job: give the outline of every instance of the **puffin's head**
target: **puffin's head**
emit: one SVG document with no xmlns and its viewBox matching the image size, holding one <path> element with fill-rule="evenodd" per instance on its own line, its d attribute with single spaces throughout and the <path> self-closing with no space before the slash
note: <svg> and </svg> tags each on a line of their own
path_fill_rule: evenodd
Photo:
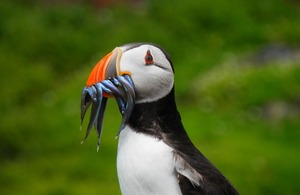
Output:
<svg viewBox="0 0 300 195">
<path fill-rule="evenodd" d="M 90 74 L 86 86 L 90 86 L 109 78 L 126 74 L 130 76 L 134 84 L 134 90 L 136 95 L 135 100 L 136 103 L 150 102 L 158 100 L 168 94 L 172 89 L 174 82 L 174 76 L 172 63 L 168 55 L 164 50 L 157 46 L 149 43 L 134 43 L 130 44 L 127 44 L 120 47 L 116 47 L 114 50 L 99 61 Z"/>
<path fill-rule="evenodd" d="M 98 62 L 90 74 L 87 81 L 86 85 L 83 90 L 81 105 L 81 119 L 83 120 L 86 110 L 92 102 L 92 107 L 91 116 L 87 131 L 86 139 L 91 129 L 94 124 L 98 133 L 98 137 L 100 140 L 103 118 L 107 97 L 115 97 L 119 106 L 123 119 L 119 132 L 123 129 L 133 109 L 135 103 L 153 102 L 166 96 L 172 90 L 174 83 L 174 73 L 172 63 L 167 53 L 162 49 L 154 44 L 146 43 L 133 43 L 117 47 Z"/>
</svg>

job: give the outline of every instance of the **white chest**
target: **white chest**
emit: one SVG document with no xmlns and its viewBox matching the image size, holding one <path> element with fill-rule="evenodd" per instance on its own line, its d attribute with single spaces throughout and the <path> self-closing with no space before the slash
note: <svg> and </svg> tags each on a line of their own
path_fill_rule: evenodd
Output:
<svg viewBox="0 0 300 195">
<path fill-rule="evenodd" d="M 125 127 L 120 134 L 119 140 L 117 162 L 118 176 L 121 189 L 123 195 L 181 195 L 181 191 L 175 173 L 173 153 L 172 152 L 172 148 L 167 145 L 163 142 L 150 136 L 132 131 L 129 127 Z"/>
</svg>

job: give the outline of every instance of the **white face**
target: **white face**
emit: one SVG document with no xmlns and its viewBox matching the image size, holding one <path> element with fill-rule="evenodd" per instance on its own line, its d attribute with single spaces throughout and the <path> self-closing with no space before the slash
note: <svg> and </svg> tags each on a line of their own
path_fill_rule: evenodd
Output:
<svg viewBox="0 0 300 195">
<path fill-rule="evenodd" d="M 133 81 L 135 86 L 136 98 L 136 103 L 152 102 L 164 97 L 170 92 L 173 86 L 174 82 L 174 74 L 171 65 L 169 61 L 166 57 L 162 50 L 152 45 L 145 44 L 129 49 L 127 48 L 130 46 L 126 46 L 121 47 L 123 53 L 120 60 L 120 72 L 130 72 Z"/>
</svg>

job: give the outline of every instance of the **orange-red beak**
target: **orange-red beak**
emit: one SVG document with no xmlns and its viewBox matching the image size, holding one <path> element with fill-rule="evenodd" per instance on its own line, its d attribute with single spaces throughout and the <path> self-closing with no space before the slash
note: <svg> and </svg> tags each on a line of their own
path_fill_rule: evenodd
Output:
<svg viewBox="0 0 300 195">
<path fill-rule="evenodd" d="M 118 47 L 108 54 L 98 62 L 94 68 L 91 72 L 86 83 L 86 87 L 87 87 L 91 86 L 108 78 L 111 77 L 119 75 L 121 75 L 120 72 L 120 59 L 122 55 L 122 51 L 121 48 Z"/>
</svg>

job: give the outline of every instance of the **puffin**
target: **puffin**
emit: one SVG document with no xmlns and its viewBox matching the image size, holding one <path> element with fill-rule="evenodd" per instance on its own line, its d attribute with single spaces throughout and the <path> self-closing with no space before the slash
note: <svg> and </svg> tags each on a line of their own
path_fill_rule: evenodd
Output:
<svg viewBox="0 0 300 195">
<path fill-rule="evenodd" d="M 106 105 L 108 99 L 116 99 L 122 118 L 121 124 L 117 134 L 118 141 L 117 160 L 117 172 L 121 193 L 125 195 L 221 195 L 234 195 L 239 193 L 229 181 L 195 146 L 191 141 L 182 123 L 180 114 L 176 105 L 174 89 L 174 68 L 170 56 L 165 50 L 155 43 L 130 43 L 117 47 L 98 62 L 91 72 L 82 91 L 81 102 L 81 125 L 89 107 L 92 106 L 86 133 L 85 140 L 94 126 L 98 136 L 97 150 L 99 148 Z"/>
</svg>

